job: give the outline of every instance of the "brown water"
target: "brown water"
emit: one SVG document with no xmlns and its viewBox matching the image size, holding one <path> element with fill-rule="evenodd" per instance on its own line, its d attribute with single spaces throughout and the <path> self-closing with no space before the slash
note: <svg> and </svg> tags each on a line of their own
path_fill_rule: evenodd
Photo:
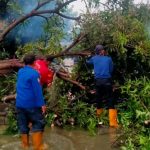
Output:
<svg viewBox="0 0 150 150">
<path fill-rule="evenodd" d="M 50 150 L 119 150 L 119 148 L 114 148 L 113 149 L 112 144 L 116 139 L 117 134 L 115 129 L 110 129 L 106 127 L 100 128 L 98 130 L 98 134 L 93 136 L 90 135 L 89 132 L 78 129 L 64 129 L 55 127 L 53 128 L 46 128 L 45 132 L 44 133 L 44 141 L 48 147 L 47 149 Z M 0 150 L 21 150 L 20 144 L 21 146 L 21 144 L 19 136 L 12 136 L 0 135 Z M 4 130 L 2 129 L 4 128 L 0 127 L 0 131 Z"/>
</svg>

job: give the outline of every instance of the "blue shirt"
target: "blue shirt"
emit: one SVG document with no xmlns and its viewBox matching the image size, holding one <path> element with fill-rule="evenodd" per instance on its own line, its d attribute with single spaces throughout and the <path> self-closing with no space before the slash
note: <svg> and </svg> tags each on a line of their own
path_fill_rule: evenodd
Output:
<svg viewBox="0 0 150 150">
<path fill-rule="evenodd" d="M 102 78 L 106 78 L 104 79 L 109 78 L 111 78 L 112 73 L 113 69 L 113 63 L 111 57 L 107 56 L 96 55 L 92 57 L 88 60 L 87 59 L 87 63 L 92 64 L 93 64 L 94 68 L 94 71 L 95 79 Z"/>
<path fill-rule="evenodd" d="M 39 78 L 40 76 L 38 72 L 31 67 L 30 66 L 26 66 L 22 68 L 21 68 L 18 73 L 17 84 L 16 88 L 17 92 L 16 101 L 16 107 L 27 108 L 41 107 L 41 106 L 45 105 L 44 99 L 43 97 L 42 88 L 39 82 Z"/>
</svg>

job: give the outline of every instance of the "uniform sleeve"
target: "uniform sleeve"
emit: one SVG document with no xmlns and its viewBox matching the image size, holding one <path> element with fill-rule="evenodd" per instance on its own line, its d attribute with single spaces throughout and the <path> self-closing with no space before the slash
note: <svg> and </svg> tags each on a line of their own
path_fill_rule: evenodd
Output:
<svg viewBox="0 0 150 150">
<path fill-rule="evenodd" d="M 90 57 L 89 60 L 88 58 L 86 62 L 89 64 L 93 64 L 93 57 Z"/>
<path fill-rule="evenodd" d="M 40 84 L 40 78 L 39 80 L 40 77 L 38 73 L 36 74 L 34 74 L 32 80 L 32 85 L 34 93 L 36 98 L 37 106 L 39 106 L 40 107 L 45 105 L 44 99 L 43 96 L 42 88 Z"/>
<path fill-rule="evenodd" d="M 113 71 L 114 66 L 113 68 L 113 62 L 110 56 L 110 71 L 112 74 Z"/>
</svg>

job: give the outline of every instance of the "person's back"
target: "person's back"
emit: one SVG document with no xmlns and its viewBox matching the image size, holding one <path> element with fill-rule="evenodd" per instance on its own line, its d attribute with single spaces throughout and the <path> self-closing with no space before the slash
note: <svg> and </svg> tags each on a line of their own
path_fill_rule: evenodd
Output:
<svg viewBox="0 0 150 150">
<path fill-rule="evenodd" d="M 34 92 L 41 92 L 42 90 L 35 91 L 34 89 L 37 88 L 35 89 L 39 88 L 39 84 L 38 86 L 35 80 L 38 80 L 39 76 L 39 73 L 31 67 L 30 66 L 26 66 L 22 68 L 21 68 L 18 73 L 17 85 L 16 90 L 17 90 L 16 105 L 17 107 L 26 108 L 40 107 L 41 105 L 39 104 L 40 102 L 36 95 L 38 95 Z M 43 94 L 42 93 L 40 94 L 39 95 L 39 96 Z M 43 99 L 43 97 L 40 98 Z"/>
<path fill-rule="evenodd" d="M 93 64 L 94 68 L 94 71 L 95 79 L 102 78 L 111 78 L 113 69 L 113 65 L 111 57 L 107 56 L 96 55 L 94 56 L 87 62 Z"/>
</svg>

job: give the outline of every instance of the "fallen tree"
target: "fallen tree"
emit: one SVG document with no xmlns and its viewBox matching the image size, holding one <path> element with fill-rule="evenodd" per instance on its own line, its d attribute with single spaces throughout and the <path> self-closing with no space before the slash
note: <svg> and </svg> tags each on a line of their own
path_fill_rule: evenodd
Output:
<svg viewBox="0 0 150 150">
<path fill-rule="evenodd" d="M 91 55 L 91 52 L 86 50 L 81 50 L 81 52 L 69 52 L 73 47 L 82 41 L 85 37 L 85 35 L 83 34 L 79 34 L 77 38 L 64 50 L 57 54 L 53 55 L 42 56 L 43 59 L 48 59 L 46 60 L 51 61 L 51 57 L 55 58 L 69 56 L 82 56 L 80 57 Z M 18 70 L 20 68 L 24 66 L 23 62 L 21 60 L 17 59 L 8 59 L 6 60 L 0 60 L 0 76 L 3 76 L 8 74 L 12 72 L 16 69 Z M 82 85 L 82 84 L 77 81 L 73 80 L 70 78 L 69 77 L 69 73 L 65 71 L 61 68 L 61 70 L 57 71 L 56 74 L 58 77 L 73 84 L 74 84 L 83 90 L 86 90 L 86 87 Z"/>
<path fill-rule="evenodd" d="M 20 60 L 16 59 L 11 59 L 9 60 L 1 60 L 0 63 L 0 76 L 3 76 L 8 74 L 14 71 L 14 69 L 18 69 L 24 66 L 24 65 Z M 64 73 L 64 71 L 60 71 L 56 72 L 56 75 L 60 78 L 64 80 L 72 83 L 80 87 L 80 88 L 85 90 L 85 87 L 80 83 L 76 81 L 69 79 L 69 73 Z M 73 55 L 74 53 L 72 54 L 71 52 L 70 55 Z"/>
</svg>

